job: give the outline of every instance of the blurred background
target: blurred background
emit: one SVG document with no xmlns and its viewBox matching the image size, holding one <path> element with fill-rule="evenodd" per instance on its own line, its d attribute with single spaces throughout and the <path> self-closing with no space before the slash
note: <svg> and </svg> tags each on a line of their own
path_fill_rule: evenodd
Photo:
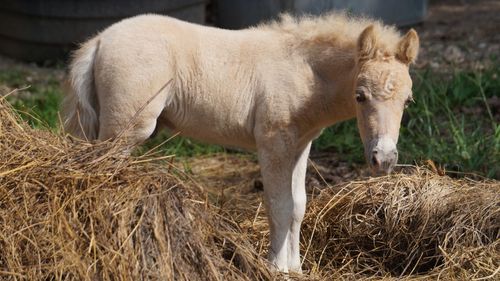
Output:
<svg viewBox="0 0 500 281">
<path fill-rule="evenodd" d="M 334 10 L 345 10 L 354 14 L 363 14 L 382 19 L 388 23 L 402 25 L 419 23 L 424 19 L 427 8 L 427 0 L 410 0 L 406 1 L 390 0 L 374 0 L 370 1 L 356 0 L 256 0 L 252 1 L 246 0 L 142 0 L 138 1 L 116 0 L 44 0 L 32 0 L 28 1 L 10 0 L 3 0 L 0 9 L 0 51 L 5 54 L 23 60 L 40 62 L 61 59 L 77 44 L 113 23 L 127 17 L 145 13 L 153 13 L 162 14 L 197 23 L 214 25 L 225 28 L 236 29 L 244 28 L 274 18 L 281 13 L 286 12 L 294 14 L 319 14 Z"/>
<path fill-rule="evenodd" d="M 274 18 L 282 12 L 297 14 L 319 14 L 334 10 L 342 10 L 355 15 L 367 15 L 398 26 L 402 32 L 413 26 L 421 38 L 421 49 L 418 61 L 412 71 L 416 103 L 407 110 L 403 119 L 399 146 L 401 163 L 414 164 L 426 163 L 438 170 L 455 176 L 472 175 L 500 178 L 500 126 L 500 89 L 498 56 L 500 52 L 500 0 L 370 0 L 252 0 L 22 0 L 1 0 L 0 8 L 0 96 L 16 88 L 30 87 L 7 98 L 34 127 L 47 127 L 58 131 L 59 118 L 58 111 L 62 95 L 61 82 L 64 77 L 68 54 L 80 43 L 116 21 L 138 14 L 153 13 L 168 15 L 196 23 L 231 29 L 240 29 Z M 367 174 L 364 163 L 363 150 L 354 120 L 330 127 L 315 143 L 311 158 L 321 170 L 325 179 L 331 183 L 337 183 Z M 206 145 L 185 138 L 177 138 L 162 147 L 165 154 L 174 154 L 188 163 L 192 156 L 204 156 L 209 161 L 201 166 L 231 158 L 235 165 L 249 165 L 247 160 L 239 160 L 245 154 L 218 146 Z M 144 149 L 154 146 L 163 140 L 163 135 L 145 144 Z M 310 184 L 314 185 L 315 177 L 309 177 Z"/>
</svg>

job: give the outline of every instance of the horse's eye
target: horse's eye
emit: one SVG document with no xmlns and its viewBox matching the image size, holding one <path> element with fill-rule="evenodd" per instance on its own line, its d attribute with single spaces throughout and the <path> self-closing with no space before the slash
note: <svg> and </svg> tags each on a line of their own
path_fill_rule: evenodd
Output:
<svg viewBox="0 0 500 281">
<path fill-rule="evenodd" d="M 355 94 L 355 98 L 358 103 L 363 102 L 366 100 L 366 95 L 364 91 L 362 90 L 356 90 Z"/>
</svg>

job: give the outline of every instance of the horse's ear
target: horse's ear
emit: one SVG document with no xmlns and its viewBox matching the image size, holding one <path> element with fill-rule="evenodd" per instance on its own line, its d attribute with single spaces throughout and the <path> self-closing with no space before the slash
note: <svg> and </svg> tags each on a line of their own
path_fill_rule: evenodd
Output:
<svg viewBox="0 0 500 281">
<path fill-rule="evenodd" d="M 414 62 L 418 54 L 419 46 L 419 38 L 416 31 L 414 29 L 410 29 L 398 44 L 397 49 L 396 57 L 402 62 L 406 64 L 409 64 Z"/>
<path fill-rule="evenodd" d="M 371 26 L 366 27 L 360 35 L 358 39 L 357 45 L 358 51 L 358 60 L 362 61 L 363 60 L 367 60 L 375 57 L 376 51 L 377 40 L 374 28 L 374 25 L 369 25 Z"/>
</svg>

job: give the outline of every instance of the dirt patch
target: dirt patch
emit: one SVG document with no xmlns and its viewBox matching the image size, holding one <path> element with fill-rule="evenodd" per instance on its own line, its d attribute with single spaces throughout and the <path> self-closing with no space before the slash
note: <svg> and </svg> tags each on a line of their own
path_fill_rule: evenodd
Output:
<svg viewBox="0 0 500 281">
<path fill-rule="evenodd" d="M 448 0 L 446 1 L 432 1 L 428 11 L 428 15 L 424 23 L 419 26 L 415 27 L 420 36 L 421 47 L 417 64 L 418 68 L 430 67 L 435 70 L 452 73 L 454 68 L 465 69 L 481 70 L 492 65 L 495 59 L 499 60 L 500 50 L 500 1 L 494 0 L 482 0 L 470 1 Z"/>
<path fill-rule="evenodd" d="M 248 154 L 231 154 L 222 153 L 218 154 L 183 159 L 179 161 L 179 165 L 190 171 L 194 179 L 199 182 L 201 186 L 208 188 L 212 194 L 218 194 L 221 200 L 226 201 L 236 194 L 240 196 L 241 194 L 262 196 L 263 186 L 259 166 L 255 156 Z M 306 180 L 307 191 L 311 195 L 316 194 L 321 190 L 340 183 L 344 183 L 356 179 L 369 177 L 370 173 L 369 169 L 363 164 L 350 163 L 341 161 L 334 153 L 313 152 L 309 158 Z"/>
</svg>

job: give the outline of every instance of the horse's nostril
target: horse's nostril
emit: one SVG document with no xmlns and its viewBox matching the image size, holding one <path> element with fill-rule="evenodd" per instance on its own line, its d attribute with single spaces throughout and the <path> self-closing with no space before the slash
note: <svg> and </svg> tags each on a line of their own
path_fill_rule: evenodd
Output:
<svg viewBox="0 0 500 281">
<path fill-rule="evenodd" d="M 372 165 L 375 166 L 379 166 L 379 164 L 380 164 L 378 159 L 375 154 L 376 154 L 375 152 L 371 159 Z"/>
</svg>

